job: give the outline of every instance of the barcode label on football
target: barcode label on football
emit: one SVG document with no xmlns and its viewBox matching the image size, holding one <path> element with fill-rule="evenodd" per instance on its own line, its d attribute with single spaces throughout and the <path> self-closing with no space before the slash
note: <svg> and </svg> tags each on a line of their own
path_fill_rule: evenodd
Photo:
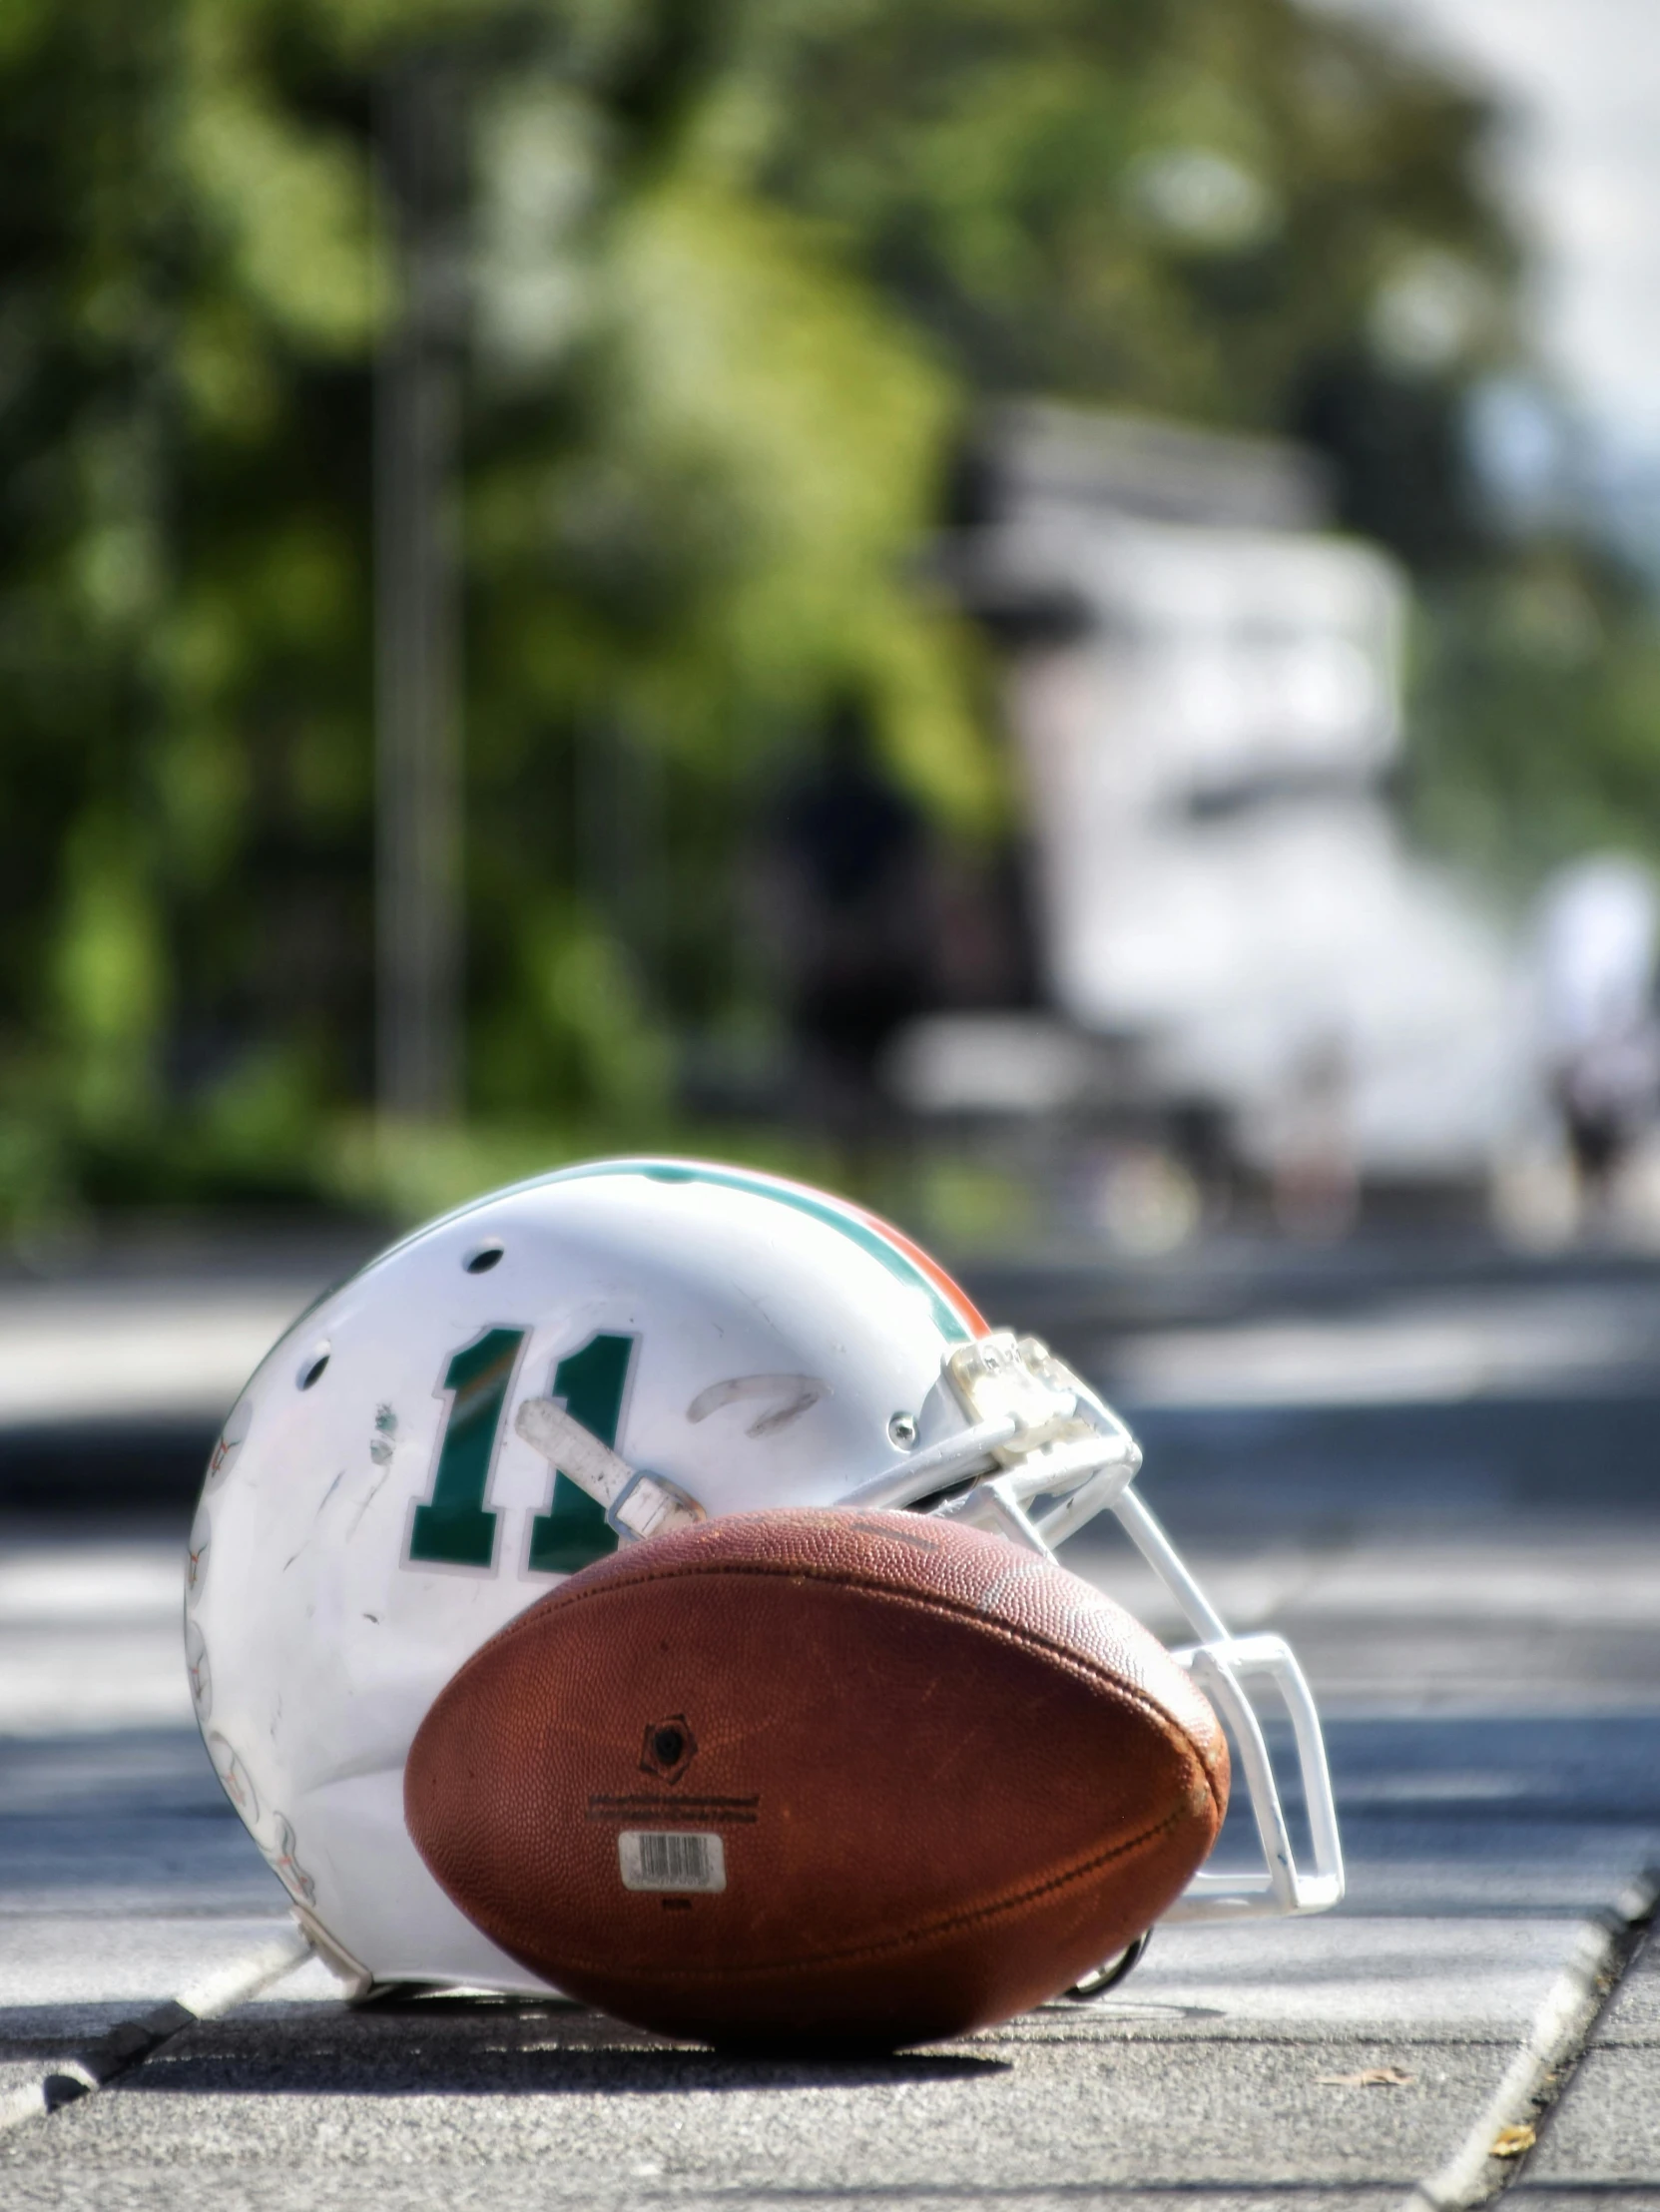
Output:
<svg viewBox="0 0 1660 2212">
<path fill-rule="evenodd" d="M 723 1841 L 718 1834 L 654 1831 L 624 1832 L 618 1838 L 620 1871 L 624 1886 L 632 1891 L 717 1893 L 727 1889 Z"/>
</svg>

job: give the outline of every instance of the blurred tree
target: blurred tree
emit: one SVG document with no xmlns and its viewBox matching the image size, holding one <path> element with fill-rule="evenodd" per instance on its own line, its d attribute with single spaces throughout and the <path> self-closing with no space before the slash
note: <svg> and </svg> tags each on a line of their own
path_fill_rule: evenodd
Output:
<svg viewBox="0 0 1660 2212">
<path fill-rule="evenodd" d="M 1606 847 L 1641 850 L 1660 860 L 1660 629 L 1651 589 L 1612 560 L 1570 539 L 1544 537 L 1516 548 L 1508 558 L 1431 584 L 1421 620 L 1411 763 L 1416 817 L 1437 843 L 1477 860 L 1491 881 L 1516 894 L 1532 888 L 1547 870 L 1580 853 Z"/>
<path fill-rule="evenodd" d="M 287 107 L 259 47 L 256 10 L 68 2 L 6 11 L 0 61 L 8 404 L 0 418 L 0 678 L 5 704 L 3 1099 L 21 1167 L 6 1195 L 14 1210 L 50 1209 L 71 1194 L 174 1186 L 191 1154 L 180 1102 L 223 1084 L 256 1140 L 242 1164 L 251 1177 L 287 1174 L 305 1105 L 349 1071 L 366 893 L 362 528 L 366 416 L 356 374 L 375 316 L 367 173 L 335 121 Z"/>
<path fill-rule="evenodd" d="M 1455 422 L 1469 377 L 1514 347 L 1510 299 L 1519 257 L 1481 166 L 1492 115 L 1486 104 L 1361 21 L 1272 0 L 793 0 L 749 17 L 749 73 L 734 76 L 728 128 L 768 190 L 823 221 L 877 285 L 930 332 L 975 389 L 1040 390 L 1236 427 L 1297 431 L 1333 455 L 1346 520 L 1398 546 L 1410 560 L 1469 543 Z"/>
<path fill-rule="evenodd" d="M 1472 378 L 1510 353 L 1514 248 L 1481 183 L 1482 107 L 1372 33 L 1281 0 L 15 0 L 0 9 L 0 1208 L 16 1219 L 107 1196 L 318 1188 L 340 1117 L 367 1097 L 371 1030 L 373 354 L 395 302 L 376 206 L 375 87 L 410 56 L 440 55 L 465 97 L 470 265 L 462 448 L 469 1105 L 610 1142 L 650 1133 L 669 1111 L 672 1040 L 766 1006 L 769 963 L 732 887 L 771 770 L 849 696 L 867 713 L 889 771 L 934 819 L 967 832 L 997 820 L 1002 793 L 975 647 L 913 568 L 976 396 L 1033 387 L 1227 424 L 1302 429 L 1335 457 L 1345 514 L 1446 581 L 1441 726 L 1494 731 L 1513 626 L 1492 553 L 1457 468 L 1459 411 Z M 1640 764 L 1643 685 L 1632 676 L 1619 741 Z M 1442 793 L 1479 788 L 1482 738 Z"/>
<path fill-rule="evenodd" d="M 368 1072 L 371 830 L 369 500 L 372 353 L 390 298 L 374 213 L 373 96 L 378 76 L 410 51 L 441 51 L 467 84 L 475 144 L 476 349 L 465 403 L 468 870 L 473 1101 L 498 1113 L 600 1115 L 614 1134 L 662 1113 L 665 1017 L 701 1017 L 733 995 L 737 917 L 725 892 L 752 759 L 847 682 L 869 699 L 897 770 L 946 813 L 985 816 L 995 775 L 972 705 L 971 648 L 950 614 L 900 573 L 929 509 L 955 402 L 950 384 L 795 217 L 735 188 L 687 145 L 687 123 L 719 62 L 719 11 L 674 0 L 605 7 L 169 0 L 139 16 L 103 0 L 61 0 L 0 18 L 0 233 L 10 283 L 0 346 L 0 678 L 6 702 L 0 1199 L 15 1214 L 113 1194 L 315 1185 L 323 1114 L 364 1094 Z M 660 917 L 650 1001 L 630 953 L 646 903 Z"/>
</svg>

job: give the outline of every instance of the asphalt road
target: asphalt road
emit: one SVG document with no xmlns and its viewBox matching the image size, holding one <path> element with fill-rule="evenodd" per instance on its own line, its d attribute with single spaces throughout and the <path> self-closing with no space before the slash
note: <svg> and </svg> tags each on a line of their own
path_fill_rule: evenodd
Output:
<svg viewBox="0 0 1660 2212">
<path fill-rule="evenodd" d="M 9 1387 L 32 1509 L 0 1517 L 0 2202 L 9 2207 L 617 2205 L 1398 2206 L 1421 2184 L 1449 2205 L 1506 2188 L 1528 2205 L 1660 2203 L 1660 1959 L 1643 1948 L 1638 1875 L 1660 1861 L 1660 1278 L 1628 1268 L 1567 1282 L 1392 1280 L 1350 1297 L 1140 1317 L 1083 1277 L 1026 1280 L 1043 1327 L 1122 1395 L 1148 1448 L 1144 1487 L 1236 1628 L 1276 1626 L 1296 1644 L 1322 1701 L 1350 1862 L 1350 1901 L 1328 1919 L 1217 1932 L 1162 1930 L 1133 1978 L 1092 2007 L 1056 2003 L 1002 2030 L 873 2065 L 743 2064 L 663 2043 L 572 2007 L 429 2000 L 348 2010 L 314 1960 L 213 2018 L 282 1942 L 283 1900 L 221 1798 L 191 1725 L 177 1646 L 182 1513 L 165 1480 L 126 1500 L 85 1433 L 57 1442 L 65 1511 L 51 1512 L 40 1442 L 67 1413 L 40 1379 L 50 1332 L 16 1355 L 0 1300 L 0 1495 Z M 127 1417 L 171 1418 L 156 1373 L 166 1296 L 98 1290 L 110 1343 L 142 1309 L 147 1358 L 107 1364 L 115 1423 L 126 1373 L 147 1395 Z M 1160 1627 L 1176 1627 L 1135 1562 L 1092 1533 L 1070 1555 Z M 249 1333 L 291 1292 L 244 1285 Z M 1537 2135 L 1509 2159 L 1483 2155 L 1504 2126 Z M 67 1293 L 55 1321 L 84 1344 L 86 1323 Z M 188 1383 L 205 1403 L 219 1383 L 204 1368 Z"/>
</svg>

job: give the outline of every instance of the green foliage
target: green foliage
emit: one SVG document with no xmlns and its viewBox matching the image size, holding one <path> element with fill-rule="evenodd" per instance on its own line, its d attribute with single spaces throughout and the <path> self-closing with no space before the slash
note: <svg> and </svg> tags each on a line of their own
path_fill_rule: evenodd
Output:
<svg viewBox="0 0 1660 2212">
<path fill-rule="evenodd" d="M 1353 20 L 1269 0 L 800 0 L 754 15 L 745 130 L 752 165 L 771 190 L 830 224 L 861 267 L 935 333 L 976 384 L 1052 390 L 1231 424 L 1284 425 L 1314 364 L 1370 338 L 1402 285 L 1438 273 L 1466 349 L 1503 344 L 1512 248 L 1474 167 L 1488 119 L 1479 103 Z"/>
<path fill-rule="evenodd" d="M 0 691 L 6 714 L 0 985 L 0 1211 L 67 1203 L 67 1194 L 301 1187 L 318 1176 L 319 1131 L 368 1084 L 372 768 L 369 502 L 374 346 L 397 301 L 375 214 L 374 105 L 381 77 L 414 51 L 444 53 L 470 117 L 477 332 L 465 395 L 469 994 L 474 1102 L 495 1114 L 660 1123 L 668 1096 L 670 1025 L 717 1009 L 743 962 L 729 877 L 768 751 L 810 729 L 824 697 L 851 683 L 870 697 L 900 772 L 956 819 L 985 822 L 997 792 L 962 628 L 901 573 L 930 511 L 958 400 L 949 381 L 806 225 L 695 160 L 684 130 L 718 61 L 719 12 L 678 1 L 587 7 L 173 0 L 136 12 L 103 0 L 57 0 L 0 26 L 0 229 L 14 280 L 0 331 Z M 657 821 L 637 853 L 571 799 L 626 766 L 657 787 Z M 700 917 L 646 983 L 634 951 L 640 873 Z"/>
<path fill-rule="evenodd" d="M 692 773 L 740 774 L 779 730 L 801 730 L 827 696 L 851 685 L 870 698 L 896 768 L 947 816 L 983 823 L 999 795 L 990 755 L 969 708 L 969 645 L 959 624 L 899 573 L 932 508 L 957 406 L 949 384 L 900 328 L 838 271 L 807 226 L 685 166 L 610 215 L 601 249 L 565 244 L 567 266 L 542 327 L 512 297 L 560 252 L 559 226 L 582 185 L 554 180 L 543 258 L 511 240 L 485 313 L 498 332 L 496 377 L 510 386 L 547 378 L 565 401 L 480 455 L 472 476 L 468 533 L 480 619 L 479 694 L 469 719 L 480 775 L 513 783 L 549 718 L 604 717 Z M 541 162 L 573 120 L 555 111 L 540 142 L 517 115 L 502 116 L 494 194 L 510 206 L 537 198 L 537 180 L 513 175 L 514 161 Z"/>
<path fill-rule="evenodd" d="M 1643 849 L 1660 862 L 1660 622 L 1650 594 L 1571 543 L 1544 543 L 1511 562 L 1471 574 L 1429 596 L 1421 619 L 1413 735 L 1413 804 L 1417 823 L 1434 841 L 1476 860 L 1491 880 L 1515 892 L 1525 891 L 1550 867 L 1587 850 L 1608 846 Z"/>
<path fill-rule="evenodd" d="M 1583 715 L 1611 807 L 1647 790 L 1648 638 L 1632 617 L 1617 710 L 1586 675 L 1527 685 L 1504 578 L 1449 575 L 1483 559 L 1444 456 L 1467 379 L 1508 349 L 1513 250 L 1478 181 L 1481 108 L 1366 31 L 1285 0 L 16 0 L 0 9 L 0 1214 L 22 1224 L 110 1197 L 390 1193 L 413 1204 L 502 1159 L 672 1138 L 674 1040 L 709 1028 L 766 1032 L 766 957 L 737 888 L 768 783 L 839 698 L 865 704 L 894 771 L 951 835 L 993 834 L 1010 810 L 980 651 L 913 559 L 942 510 L 954 452 L 983 394 L 1028 386 L 1230 424 L 1310 428 L 1340 460 L 1349 514 L 1449 576 L 1430 637 L 1429 814 L 1463 823 L 1507 746 L 1505 697 L 1536 707 L 1537 806 L 1572 813 L 1540 701 Z M 468 1106 L 485 1133 L 368 1131 L 373 833 L 371 495 L 375 348 L 400 306 L 376 154 L 376 106 L 393 71 L 439 69 L 465 116 L 467 339 L 462 385 Z"/>
</svg>

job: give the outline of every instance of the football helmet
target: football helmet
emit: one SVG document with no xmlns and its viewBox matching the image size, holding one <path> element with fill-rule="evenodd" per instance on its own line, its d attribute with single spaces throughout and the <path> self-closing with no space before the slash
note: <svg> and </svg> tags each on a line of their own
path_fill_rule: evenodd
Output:
<svg viewBox="0 0 1660 2212">
<path fill-rule="evenodd" d="M 1342 1896 L 1342 1863 L 1318 1716 L 1294 1657 L 1278 1636 L 1232 1638 L 1132 1485 L 1141 1453 L 1117 1415 L 1038 1341 L 990 1329 L 952 1278 L 900 1233 L 854 1204 L 745 1168 L 627 1158 L 565 1169 L 476 1201 L 413 1234 L 318 1301 L 284 1335 L 255 1374 L 216 1443 L 189 1543 L 185 1635 L 190 1681 L 205 1741 L 223 1784 L 319 1950 L 360 1989 L 391 1981 L 522 1990 L 539 1986 L 462 1916 L 429 1874 L 404 1829 L 401 1780 L 410 1742 L 436 1696 L 470 1654 L 559 1581 L 617 1547 L 692 1517 L 798 1505 L 904 1508 L 955 1516 L 1046 1552 L 1103 1509 L 1112 1511 L 1174 1596 L 1200 1640 L 1179 1654 L 1228 1727 L 1262 1843 L 1263 1866 L 1242 1876 L 1201 1872 L 1171 1918 L 1319 1912 Z M 1277 1690 L 1293 1725 L 1314 1863 L 1297 1864 L 1250 1685 Z"/>
</svg>

